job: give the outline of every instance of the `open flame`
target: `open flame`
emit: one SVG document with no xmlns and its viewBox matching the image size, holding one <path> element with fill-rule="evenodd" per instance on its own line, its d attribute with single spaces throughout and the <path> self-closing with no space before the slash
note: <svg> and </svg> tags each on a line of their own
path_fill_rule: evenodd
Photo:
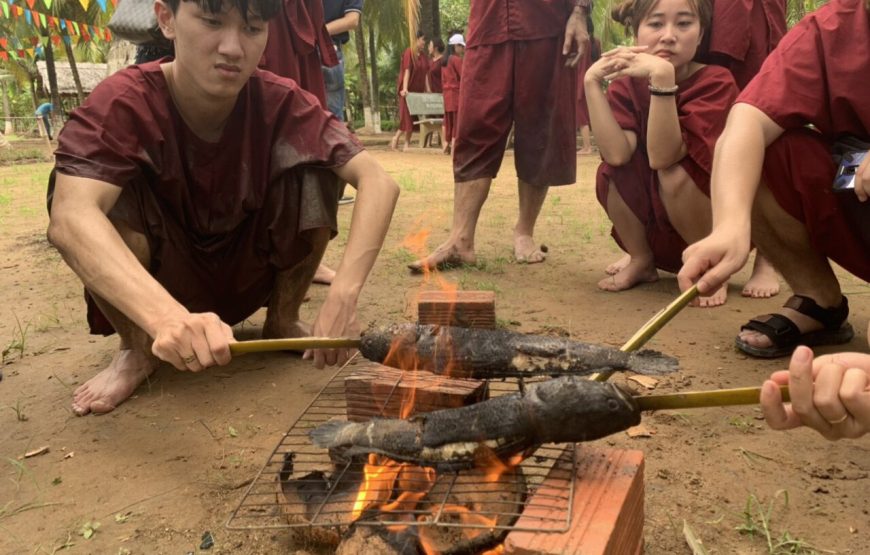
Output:
<svg viewBox="0 0 870 555">
<path fill-rule="evenodd" d="M 426 503 L 425 499 L 437 482 L 437 475 L 434 469 L 394 461 L 382 455 L 370 454 L 363 470 L 363 479 L 353 509 L 353 519 L 357 520 L 370 511 L 376 511 L 382 515 L 389 515 L 389 520 L 412 521 L 415 515 L 419 523 L 431 522 L 437 515 L 443 520 L 459 522 L 469 527 L 463 530 L 463 535 L 470 540 L 492 529 L 498 524 L 496 516 L 487 516 L 464 505 L 453 503 Z M 397 340 L 392 346 L 385 363 L 407 371 L 404 378 L 411 384 L 401 401 L 399 418 L 407 418 L 413 415 L 416 399 L 416 371 L 422 367 L 413 350 L 401 350 Z M 491 483 L 498 482 L 504 474 L 520 464 L 524 456 L 520 454 L 504 462 L 491 450 L 482 446 L 475 461 L 484 482 Z M 423 271 L 423 289 L 433 284 L 455 301 L 458 289 L 458 285 L 443 278 L 436 269 L 425 267 Z M 429 234 L 429 229 L 424 229 L 405 238 L 403 245 L 419 259 L 428 255 L 426 244 Z M 431 527 L 420 526 L 418 530 L 421 547 L 427 555 L 435 555 L 439 552 L 431 536 Z M 386 528 L 393 532 L 401 532 L 409 525 L 391 524 Z M 497 555 L 503 553 L 503 547 L 486 551 L 484 555 Z M 443 375 L 451 376 L 448 367 Z M 425 511 L 427 506 L 432 505 L 432 509 Z"/>
</svg>

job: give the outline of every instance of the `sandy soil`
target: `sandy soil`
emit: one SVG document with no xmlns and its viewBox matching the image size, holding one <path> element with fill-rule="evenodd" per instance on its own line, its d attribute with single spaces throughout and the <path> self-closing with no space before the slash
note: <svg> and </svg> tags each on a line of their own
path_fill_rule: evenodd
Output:
<svg viewBox="0 0 870 555">
<path fill-rule="evenodd" d="M 197 553 L 203 532 L 213 532 L 215 553 L 291 553 L 301 548 L 288 530 L 227 531 L 223 525 L 280 438 L 333 373 L 315 370 L 297 357 L 277 354 L 242 357 L 225 367 L 194 375 L 163 367 L 127 403 L 109 416 L 76 418 L 69 409 L 71 391 L 109 362 L 117 339 L 88 336 L 85 326 L 80 284 L 45 239 L 44 187 L 48 164 L 0 167 L 0 347 L 5 350 L 0 387 L 0 554 L 52 553 L 65 548 L 74 553 Z M 683 521 L 688 522 L 712 553 L 790 553 L 811 546 L 823 552 L 870 553 L 870 445 L 869 440 L 829 443 L 809 432 L 775 433 L 765 429 L 755 406 L 651 414 L 644 419 L 652 437 L 633 439 L 622 433 L 601 443 L 646 452 L 646 553 L 691 553 L 682 536 Z M 484 210 L 478 236 L 479 267 L 444 274 L 462 288 L 496 290 L 499 323 L 522 332 L 567 333 L 576 338 L 618 346 L 678 292 L 673 276 L 619 295 L 601 292 L 594 286 L 618 252 L 608 235 L 609 225 L 595 199 L 593 185 L 596 157 L 581 157 L 577 185 L 550 191 L 536 236 L 551 249 L 547 263 L 525 267 L 511 261 L 511 230 L 516 212 L 515 176 L 510 155 Z M 422 281 L 403 270 L 412 255 L 402 247 L 403 238 L 416 231 L 430 228 L 429 249 L 444 237 L 450 221 L 452 185 L 449 159 L 433 151 L 402 154 L 375 150 L 375 154 L 404 190 L 387 243 L 361 300 L 361 323 L 406 321 L 414 318 L 413 301 Z M 686 309 L 650 345 L 682 359 L 683 372 L 660 381 L 657 391 L 691 390 L 755 385 L 783 363 L 748 360 L 731 347 L 739 323 L 781 304 L 786 295 L 765 302 L 739 298 L 745 271 L 734 283 L 727 306 L 714 310 Z M 870 287 L 844 275 L 856 330 L 866 330 L 870 307 Z M 327 252 L 327 262 L 337 265 L 352 209 L 341 207 L 342 233 Z M 258 314 L 238 330 L 239 337 L 256 338 L 263 314 Z M 310 319 L 325 295 L 325 287 L 315 285 L 305 313 Z M 22 454 L 47 445 L 48 453 L 22 460 Z M 773 545 L 788 539 L 800 542 L 770 550 L 766 530 Z M 868 349 L 862 332 L 850 348 Z M 758 535 L 741 534 L 737 527 L 752 528 Z"/>
</svg>

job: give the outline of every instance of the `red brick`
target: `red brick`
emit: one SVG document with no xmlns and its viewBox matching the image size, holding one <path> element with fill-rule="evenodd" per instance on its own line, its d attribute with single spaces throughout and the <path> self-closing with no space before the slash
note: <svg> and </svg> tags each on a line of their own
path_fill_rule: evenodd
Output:
<svg viewBox="0 0 870 555">
<path fill-rule="evenodd" d="M 577 447 L 578 464 L 574 494 L 572 520 L 568 532 L 552 533 L 514 531 L 509 533 L 505 541 L 505 555 L 581 555 L 614 555 L 639 554 L 643 552 L 644 494 L 643 472 L 644 463 L 643 452 L 592 447 L 587 445 Z M 541 502 L 536 502 L 534 497 L 547 492 L 549 477 L 534 494 L 525 511 L 516 524 L 518 528 L 535 527 L 541 517 L 559 518 L 560 511 L 543 507 Z M 563 459 L 570 462 L 570 453 L 567 449 Z"/>
<path fill-rule="evenodd" d="M 485 382 L 479 380 L 451 378 L 437 375 L 424 371 L 403 371 L 371 362 L 362 365 L 344 380 L 348 421 L 366 421 L 373 417 L 383 417 L 394 418 L 473 404 L 486 399 L 488 391 Z M 413 406 L 409 414 L 403 414 L 403 407 L 413 401 Z"/>
<path fill-rule="evenodd" d="M 420 324 L 445 325 L 478 328 L 494 328 L 496 323 L 495 312 L 495 294 L 491 291 L 423 291 L 418 298 L 418 320 Z"/>
</svg>

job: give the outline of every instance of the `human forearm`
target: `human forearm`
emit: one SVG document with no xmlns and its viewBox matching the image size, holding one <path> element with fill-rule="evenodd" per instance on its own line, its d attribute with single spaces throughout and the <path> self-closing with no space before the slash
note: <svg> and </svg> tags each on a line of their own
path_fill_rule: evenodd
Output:
<svg viewBox="0 0 870 555">
<path fill-rule="evenodd" d="M 736 104 L 729 114 L 726 127 L 716 144 L 711 180 L 711 195 L 713 211 L 713 226 L 714 232 L 726 229 L 738 230 L 748 235 L 750 228 L 752 207 L 760 182 L 766 147 L 774 141 L 783 131 L 756 108 L 745 104 Z"/>
<path fill-rule="evenodd" d="M 628 140 L 624 131 L 616 120 L 601 85 L 597 80 L 587 78 L 584 83 L 587 104 L 590 117 L 590 125 L 595 131 L 595 137 L 599 150 L 604 161 L 613 166 L 622 166 L 630 160 L 634 151 L 634 147 Z"/>
<path fill-rule="evenodd" d="M 410 71 L 406 69 L 403 74 L 402 85 L 401 91 L 403 92 L 407 92 L 408 90 L 409 83 L 410 77 Z"/>
<path fill-rule="evenodd" d="M 49 239 L 87 288 L 117 309 L 154 338 L 159 322 L 187 312 L 147 271 L 125 243 L 105 214 L 97 205 L 76 202 L 65 187 L 58 186 L 55 193 L 49 230 Z"/>
<path fill-rule="evenodd" d="M 328 22 L 326 26 L 328 33 L 332 36 L 356 29 L 359 25 L 360 19 L 360 12 L 347 12 L 344 16 L 338 19 Z"/>
<path fill-rule="evenodd" d="M 338 174 L 358 189 L 346 248 L 329 293 L 355 302 L 369 274 L 382 247 L 399 194 L 399 187 L 394 181 L 368 153 L 363 152 L 356 157 Z"/>
</svg>

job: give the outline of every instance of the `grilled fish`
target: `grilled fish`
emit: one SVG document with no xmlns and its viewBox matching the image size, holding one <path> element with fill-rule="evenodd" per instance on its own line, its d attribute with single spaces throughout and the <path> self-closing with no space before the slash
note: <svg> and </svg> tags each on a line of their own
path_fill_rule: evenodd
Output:
<svg viewBox="0 0 870 555">
<path fill-rule="evenodd" d="M 600 438 L 640 423 L 640 410 L 632 395 L 615 384 L 598 382 L 572 376 L 563 376 L 558 378 L 528 385 L 524 391 L 495 398 L 469 406 L 441 410 L 414 416 L 409 419 L 376 419 L 362 423 L 339 421 L 328 422 L 312 430 L 309 435 L 315 445 L 346 457 L 370 453 L 382 454 L 394 460 L 444 470 L 455 470 L 473 467 L 480 451 L 489 449 L 502 459 L 521 453 L 529 454 L 541 444 L 588 441 Z"/>
<path fill-rule="evenodd" d="M 645 350 L 628 353 L 615 348 L 579 342 L 557 337 L 520 334 L 503 330 L 491 330 L 431 325 L 402 324 L 383 329 L 366 331 L 361 338 L 360 351 L 367 359 L 405 370 L 424 370 L 453 377 L 481 379 L 497 379 L 511 377 L 586 375 L 607 370 L 629 370 L 637 374 L 660 375 L 676 371 L 679 365 L 676 359 L 651 350 Z"/>
</svg>

